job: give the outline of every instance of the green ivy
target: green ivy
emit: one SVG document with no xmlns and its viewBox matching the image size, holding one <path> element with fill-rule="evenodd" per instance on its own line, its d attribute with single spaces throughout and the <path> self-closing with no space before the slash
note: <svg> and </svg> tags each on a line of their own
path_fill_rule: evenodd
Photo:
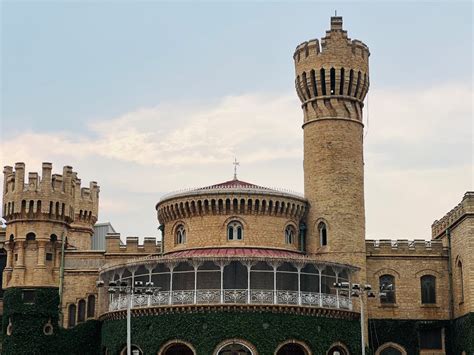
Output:
<svg viewBox="0 0 474 355">
<path fill-rule="evenodd" d="M 430 321 L 416 320 L 378 319 L 373 319 L 369 320 L 369 342 L 370 348 L 374 351 L 381 345 L 387 342 L 394 342 L 404 347 L 408 354 L 419 354 L 418 331 L 424 329 L 445 328 L 445 345 L 447 354 L 460 355 L 464 350 L 468 354 L 474 354 L 474 313 L 469 314 L 453 321 L 445 320 L 436 320 Z"/>
<path fill-rule="evenodd" d="M 100 353 L 100 322 L 93 320 L 83 323 L 71 329 L 64 329 L 58 325 L 59 316 L 58 311 L 59 300 L 58 289 L 54 288 L 35 288 L 35 302 L 31 304 L 25 303 L 22 298 L 23 289 L 19 288 L 10 288 L 4 292 L 4 311 L 2 321 L 2 354 L 9 355 L 28 354 L 49 354 L 94 355 Z M 53 334 L 48 336 L 43 333 L 43 326 L 50 321 L 53 328 Z M 12 335 L 5 335 L 10 319 L 12 323 Z"/>
<path fill-rule="evenodd" d="M 212 354 L 217 345 L 226 339 L 241 338 L 253 344 L 261 355 L 272 355 L 280 343 L 290 339 L 295 339 L 305 342 L 312 350 L 314 354 L 325 354 L 331 345 L 338 341 L 344 343 L 354 355 L 360 352 L 360 326 L 358 320 L 343 320 L 305 315 L 274 313 L 267 311 L 257 312 L 215 311 L 194 313 L 170 313 L 154 316 L 144 316 L 132 318 L 132 343 L 137 345 L 147 354 L 156 354 L 163 344 L 170 340 L 179 339 L 191 343 L 195 348 L 198 355 L 207 355 Z M 117 354 L 125 347 L 126 331 L 126 320 L 110 320 L 104 322 L 102 326 L 102 346 L 108 350 L 110 354 Z"/>
<path fill-rule="evenodd" d="M 468 354 L 474 354 L 474 313 L 470 313 L 462 317 L 458 318 L 451 323 L 450 337 L 452 353 L 456 355 L 461 354 L 463 350 Z"/>
</svg>

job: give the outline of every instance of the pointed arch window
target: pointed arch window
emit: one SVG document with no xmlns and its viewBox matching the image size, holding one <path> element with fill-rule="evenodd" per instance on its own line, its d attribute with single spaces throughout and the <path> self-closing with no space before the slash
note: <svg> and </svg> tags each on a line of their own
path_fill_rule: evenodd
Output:
<svg viewBox="0 0 474 355">
<path fill-rule="evenodd" d="M 421 296 L 422 304 L 435 304 L 436 302 L 436 277 L 431 275 L 425 275 L 420 278 L 421 285 Z"/>
<path fill-rule="evenodd" d="M 70 304 L 68 310 L 68 327 L 74 327 L 76 324 L 76 308 L 75 304 Z"/>
<path fill-rule="evenodd" d="M 243 238 L 243 228 L 242 224 L 238 221 L 232 221 L 228 224 L 227 229 L 227 237 L 229 241 L 242 240 Z"/>
<path fill-rule="evenodd" d="M 86 304 L 85 300 L 81 299 L 78 303 L 78 311 L 77 322 L 80 323 L 85 321 L 86 308 Z"/>
<path fill-rule="evenodd" d="M 176 229 L 176 243 L 179 244 L 184 244 L 186 241 L 186 231 L 184 225 L 179 225 Z"/>
<path fill-rule="evenodd" d="M 87 299 L 87 318 L 93 318 L 95 314 L 95 296 L 93 295 L 89 295 Z"/>
<path fill-rule="evenodd" d="M 318 229 L 320 241 L 320 245 L 322 246 L 326 246 L 328 243 L 327 227 L 325 223 L 324 222 L 320 222 L 318 225 Z"/>
<path fill-rule="evenodd" d="M 457 280 L 460 297 L 460 303 L 464 302 L 464 293 L 463 274 L 463 270 L 462 261 L 460 260 L 458 260 L 457 265 Z"/>
<path fill-rule="evenodd" d="M 295 228 L 292 226 L 290 225 L 285 228 L 285 244 L 293 244 L 295 240 L 295 234 L 296 236 Z"/>
</svg>

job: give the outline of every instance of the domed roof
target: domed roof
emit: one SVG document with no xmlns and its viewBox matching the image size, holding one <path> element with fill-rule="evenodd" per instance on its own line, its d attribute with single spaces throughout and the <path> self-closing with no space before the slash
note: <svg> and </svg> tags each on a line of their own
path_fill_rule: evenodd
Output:
<svg viewBox="0 0 474 355">
<path fill-rule="evenodd" d="M 228 181 L 217 184 L 211 185 L 206 187 L 198 188 L 201 189 L 212 189 L 231 188 L 235 188 L 254 189 L 259 189 L 272 191 L 272 189 L 265 187 L 264 187 L 250 183 L 236 179 L 233 179 Z"/>
<path fill-rule="evenodd" d="M 271 188 L 265 187 L 234 178 L 234 179 L 220 183 L 203 187 L 182 190 L 169 193 L 163 196 L 160 200 L 160 202 L 170 199 L 178 197 L 218 193 L 242 193 L 265 194 L 296 198 L 300 200 L 305 198 L 302 194 L 288 190 L 289 189 Z"/>
</svg>

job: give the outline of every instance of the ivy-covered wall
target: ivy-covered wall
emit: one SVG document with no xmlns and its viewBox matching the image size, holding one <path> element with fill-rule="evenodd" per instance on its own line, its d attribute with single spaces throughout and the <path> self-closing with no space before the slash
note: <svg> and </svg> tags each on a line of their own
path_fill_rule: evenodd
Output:
<svg viewBox="0 0 474 355">
<path fill-rule="evenodd" d="M 470 313 L 462 317 L 458 318 L 451 323 L 450 339 L 451 347 L 452 351 L 454 355 L 459 355 L 464 351 L 468 354 L 474 354 L 474 313 Z"/>
<path fill-rule="evenodd" d="M 35 299 L 33 304 L 25 303 L 22 296 L 22 288 L 10 288 L 4 292 L 4 309 L 2 321 L 2 354 L 8 355 L 29 354 L 49 354 L 94 355 L 100 353 L 100 322 L 93 320 L 83 323 L 71 329 L 64 329 L 58 326 L 58 309 L 59 301 L 58 288 L 35 288 Z M 43 331 L 44 326 L 49 320 L 53 328 L 53 335 L 45 335 Z M 7 327 L 11 319 L 12 324 L 11 335 L 7 335 Z"/>
<path fill-rule="evenodd" d="M 331 344 L 338 341 L 344 343 L 350 350 L 352 354 L 360 354 L 360 324 L 358 320 L 343 320 L 305 315 L 299 315 L 264 312 L 209 311 L 201 313 L 169 313 L 160 315 L 136 317 L 132 318 L 132 343 L 137 345 L 147 354 L 156 354 L 163 344 L 170 340 L 179 339 L 191 343 L 195 348 L 198 355 L 211 355 L 219 343 L 227 339 L 240 338 L 252 343 L 257 349 L 260 355 L 273 355 L 278 345 L 286 340 L 295 339 L 305 342 L 312 350 L 314 354 L 325 354 Z M 126 320 L 109 320 L 102 323 L 102 346 L 107 349 L 109 354 L 117 354 L 125 347 L 126 331 Z"/>
<path fill-rule="evenodd" d="M 451 355 L 461 355 L 463 350 L 468 354 L 474 354 L 474 312 L 452 321 L 447 320 L 443 321 L 398 320 L 396 319 L 373 319 L 369 320 L 369 346 L 374 353 L 377 348 L 387 342 L 394 342 L 404 347 L 408 354 L 419 354 L 418 330 L 424 329 L 445 328 L 445 340 L 446 354 Z"/>
</svg>

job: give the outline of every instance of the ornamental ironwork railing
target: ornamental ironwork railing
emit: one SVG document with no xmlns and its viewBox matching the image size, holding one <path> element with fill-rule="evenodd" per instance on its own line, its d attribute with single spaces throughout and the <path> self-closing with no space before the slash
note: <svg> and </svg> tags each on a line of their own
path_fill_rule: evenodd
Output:
<svg viewBox="0 0 474 355">
<path fill-rule="evenodd" d="M 173 305 L 180 305 L 197 304 L 201 305 L 214 304 L 263 304 L 294 305 L 341 309 L 352 310 L 352 302 L 350 298 L 336 294 L 328 294 L 313 292 L 302 292 L 286 290 L 258 290 L 254 289 L 250 290 L 244 289 L 203 289 L 199 290 L 190 290 L 158 291 L 151 295 L 139 294 L 128 295 L 124 294 L 120 294 L 111 296 L 109 304 L 109 311 L 123 310 L 127 308 L 128 297 L 132 297 L 132 308 Z"/>
</svg>

